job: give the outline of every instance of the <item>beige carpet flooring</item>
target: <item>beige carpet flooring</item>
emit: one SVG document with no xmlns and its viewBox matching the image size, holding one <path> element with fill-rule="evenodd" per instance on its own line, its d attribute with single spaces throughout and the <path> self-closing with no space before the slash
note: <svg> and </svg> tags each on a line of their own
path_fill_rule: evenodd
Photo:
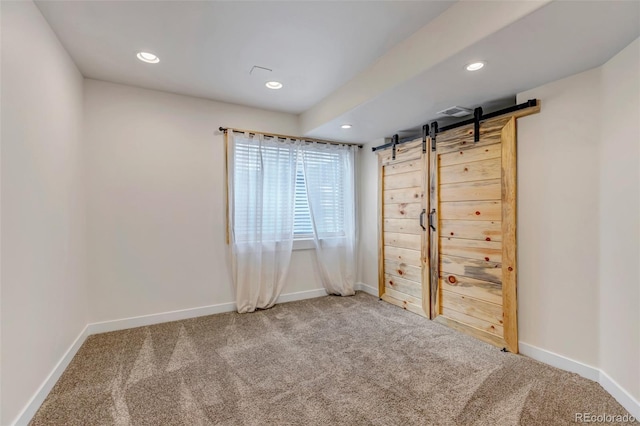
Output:
<svg viewBox="0 0 640 426">
<path fill-rule="evenodd" d="M 551 425 L 574 424 L 575 413 L 626 414 L 625 410 L 596 383 L 521 356 L 510 354 L 359 292 L 355 297 L 326 297 L 278 305 L 271 309 L 251 314 L 228 313 L 91 336 L 87 339 L 30 424 L 35 425 L 453 425 Z"/>
</svg>

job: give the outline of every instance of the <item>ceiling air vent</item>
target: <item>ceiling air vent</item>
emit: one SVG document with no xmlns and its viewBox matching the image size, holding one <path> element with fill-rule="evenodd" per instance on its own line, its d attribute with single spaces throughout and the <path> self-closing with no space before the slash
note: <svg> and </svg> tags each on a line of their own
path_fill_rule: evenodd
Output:
<svg viewBox="0 0 640 426">
<path fill-rule="evenodd" d="M 454 107 L 447 108 L 443 110 L 438 112 L 438 114 L 440 114 L 452 117 L 463 117 L 472 114 L 472 110 L 467 108 L 456 106 L 452 106 Z"/>
</svg>

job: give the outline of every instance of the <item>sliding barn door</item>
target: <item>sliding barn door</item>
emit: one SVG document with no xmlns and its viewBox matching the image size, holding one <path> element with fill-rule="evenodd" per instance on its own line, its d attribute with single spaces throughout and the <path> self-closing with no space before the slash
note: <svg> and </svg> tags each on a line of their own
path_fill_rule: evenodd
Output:
<svg viewBox="0 0 640 426">
<path fill-rule="evenodd" d="M 435 320 L 515 353 L 518 352 L 516 287 L 516 123 L 514 116 L 502 116 L 480 123 L 479 141 L 474 142 L 474 124 L 436 134 L 435 152 L 430 150 L 430 209 L 434 216 L 435 229 L 430 230 L 432 311 Z"/>
<path fill-rule="evenodd" d="M 380 297 L 386 301 L 423 316 L 429 316 L 428 253 L 426 249 L 427 235 L 425 226 L 426 214 L 427 154 L 423 153 L 423 141 L 419 139 L 396 146 L 395 158 L 393 158 L 393 149 L 389 148 L 379 153 L 379 290 Z"/>
</svg>

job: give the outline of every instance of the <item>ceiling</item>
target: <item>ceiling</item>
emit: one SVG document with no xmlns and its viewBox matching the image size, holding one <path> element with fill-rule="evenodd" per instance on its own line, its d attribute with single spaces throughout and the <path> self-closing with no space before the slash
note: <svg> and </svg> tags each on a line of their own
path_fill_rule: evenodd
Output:
<svg viewBox="0 0 640 426">
<path fill-rule="evenodd" d="M 36 1 L 39 8 L 85 77 L 228 102 L 299 114 L 314 105 L 370 65 L 380 56 L 448 8 L 454 2 L 376 1 L 334 2 L 330 1 L 52 1 Z M 135 56 L 138 51 L 150 51 L 160 58 L 160 64 L 151 65 L 140 62 Z M 269 79 L 284 83 L 284 88 L 277 91 L 266 89 L 264 85 Z M 257 69 L 250 75 L 253 65 L 269 68 L 272 72 Z"/>
<path fill-rule="evenodd" d="M 436 112 L 455 105 L 471 108 L 482 105 L 485 113 L 515 101 L 515 94 L 601 65 L 640 36 L 640 2 L 592 1 L 555 1 L 547 4 L 480 40 L 475 41 L 446 58 L 427 66 L 412 77 L 396 81 L 394 87 L 366 95 L 368 100 L 355 106 L 341 109 L 333 104 L 329 109 L 323 105 L 327 99 L 302 114 L 303 132 L 307 136 L 349 141 L 369 141 L 398 133 L 401 137 L 421 131 L 421 125 L 438 118 L 440 125 L 448 120 Z M 465 71 L 465 64 L 480 59 L 488 64 L 481 71 L 471 72 Z M 306 117 L 321 109 L 332 111 L 315 121 Z M 339 128 L 341 123 L 353 123 L 351 134 Z M 441 16 L 456 11 L 452 7 Z M 341 96 L 339 89 L 331 97 Z M 492 105 L 489 100 L 500 100 Z M 437 20 L 427 25 L 437 24 Z"/>
<path fill-rule="evenodd" d="M 640 35 L 640 1 L 535 1 L 463 1 L 459 2 L 393 1 L 181 2 L 139 1 L 37 1 L 38 6 L 85 77 L 298 114 L 301 135 L 363 143 L 399 132 L 410 134 L 438 116 L 437 111 L 454 105 L 491 108 L 514 102 L 516 93 L 601 65 Z M 136 60 L 135 53 L 144 49 L 160 56 L 160 64 L 150 65 Z M 478 59 L 488 63 L 482 70 L 470 74 L 463 66 Z M 284 88 L 273 92 L 263 86 L 268 79 L 282 81 Z M 271 68 L 272 72 L 258 70 L 248 74 L 253 65 Z M 354 124 L 351 130 L 340 129 L 343 123 Z"/>
</svg>

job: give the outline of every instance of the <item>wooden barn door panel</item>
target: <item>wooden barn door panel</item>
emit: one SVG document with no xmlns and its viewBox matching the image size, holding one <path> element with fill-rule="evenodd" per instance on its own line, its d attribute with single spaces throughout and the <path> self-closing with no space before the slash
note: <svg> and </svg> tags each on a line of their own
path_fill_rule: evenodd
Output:
<svg viewBox="0 0 640 426">
<path fill-rule="evenodd" d="M 436 138 L 436 150 L 430 152 L 430 204 L 436 225 L 430 232 L 431 252 L 431 302 L 435 320 L 515 353 L 518 352 L 516 294 L 516 136 L 515 117 L 496 117 L 480 124 L 480 140 L 475 143 L 473 125 L 458 128 L 438 134 Z"/>
<path fill-rule="evenodd" d="M 422 139 L 396 146 L 396 157 L 393 158 L 392 149 L 388 149 L 379 154 L 379 225 L 379 295 L 383 300 L 424 316 L 428 316 L 429 302 L 428 298 L 429 284 L 424 278 L 428 271 L 425 245 L 426 233 L 420 224 L 420 216 L 426 208 L 425 196 L 426 190 L 426 167 L 427 155 L 422 152 Z"/>
<path fill-rule="evenodd" d="M 440 132 L 433 126 L 435 141 L 428 137 L 396 145 L 395 154 L 389 146 L 379 154 L 379 294 L 382 299 L 513 352 L 518 353 L 517 317 L 516 212 L 516 118 L 539 112 L 541 104 L 537 101 L 511 110 L 508 114 L 487 119 L 479 124 L 477 141 L 474 123 Z"/>
</svg>

